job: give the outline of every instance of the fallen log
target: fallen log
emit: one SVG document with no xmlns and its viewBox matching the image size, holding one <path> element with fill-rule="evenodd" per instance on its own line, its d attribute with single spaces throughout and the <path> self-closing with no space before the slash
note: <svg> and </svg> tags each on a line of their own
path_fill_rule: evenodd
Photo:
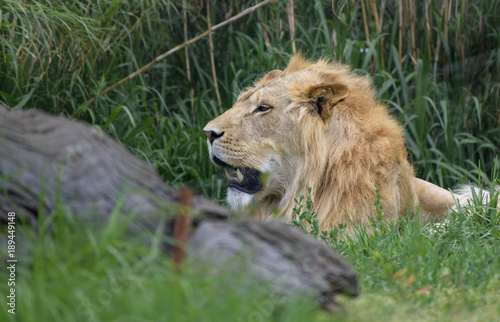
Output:
<svg viewBox="0 0 500 322">
<path fill-rule="evenodd" d="M 18 219 L 35 228 L 37 219 L 52 212 L 57 204 L 62 205 L 77 218 L 90 223 L 106 222 L 118 203 L 120 216 L 134 215 L 129 231 L 134 234 L 154 233 L 160 225 L 164 225 L 164 233 L 168 238 L 174 235 L 174 226 L 179 200 L 179 193 L 160 179 L 152 167 L 135 157 L 121 145 L 95 127 L 59 116 L 51 116 L 36 110 L 12 110 L 0 105 L 0 220 L 5 223 L 8 212 L 15 211 Z M 344 260 L 328 246 L 289 225 L 277 223 L 263 223 L 250 220 L 231 220 L 229 210 L 204 197 L 194 196 L 189 198 L 192 220 L 180 222 L 191 225 L 187 243 L 187 256 L 200 266 L 206 264 L 216 271 L 227 262 L 244 262 L 254 280 L 269 283 L 276 294 L 291 295 L 312 293 L 326 309 L 335 307 L 334 294 L 345 293 L 355 296 L 358 292 L 356 274 Z M 165 243 L 164 252 L 170 256 L 172 247 L 171 243 Z"/>
</svg>

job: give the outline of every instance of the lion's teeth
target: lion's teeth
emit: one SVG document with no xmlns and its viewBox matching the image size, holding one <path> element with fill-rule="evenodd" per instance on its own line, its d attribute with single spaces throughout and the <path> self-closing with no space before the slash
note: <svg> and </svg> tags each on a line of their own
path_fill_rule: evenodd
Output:
<svg viewBox="0 0 500 322">
<path fill-rule="evenodd" d="M 231 180 L 232 179 L 232 175 L 230 171 L 226 168 L 225 167 L 225 171 L 226 177 L 229 179 L 227 180 Z"/>
<path fill-rule="evenodd" d="M 244 177 L 239 168 L 238 168 L 236 172 L 237 176 L 239 182 L 242 182 Z"/>
</svg>

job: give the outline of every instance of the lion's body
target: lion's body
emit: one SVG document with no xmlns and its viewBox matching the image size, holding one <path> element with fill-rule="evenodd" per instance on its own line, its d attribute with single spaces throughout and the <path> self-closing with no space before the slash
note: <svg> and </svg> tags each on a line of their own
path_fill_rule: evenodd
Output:
<svg viewBox="0 0 500 322">
<path fill-rule="evenodd" d="M 253 205 L 259 218 L 282 217 L 291 221 L 296 205 L 294 199 L 312 189 L 312 200 L 322 230 L 341 223 L 366 221 L 376 213 L 375 203 L 378 189 L 386 220 L 394 220 L 401 214 L 406 214 L 422 202 L 422 209 L 435 216 L 441 216 L 453 202 L 451 194 L 445 190 L 414 177 L 414 170 L 408 162 L 402 127 L 388 114 L 386 106 L 375 101 L 369 78 L 352 74 L 347 66 L 339 64 L 330 64 L 322 60 L 312 63 L 299 56 L 294 56 L 284 71 L 272 71 L 240 95 L 235 105 L 225 113 L 207 124 L 205 131 L 209 139 L 210 156 L 215 163 L 234 170 L 237 174 L 228 173 L 230 184 L 227 201 L 235 210 Z M 260 187 L 255 178 L 259 174 L 262 182 Z M 419 195 L 425 196 L 425 200 L 420 200 Z"/>
</svg>

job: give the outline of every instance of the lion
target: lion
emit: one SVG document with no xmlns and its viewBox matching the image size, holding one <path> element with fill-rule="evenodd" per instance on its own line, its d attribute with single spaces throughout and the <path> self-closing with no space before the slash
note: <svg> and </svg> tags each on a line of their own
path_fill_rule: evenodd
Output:
<svg viewBox="0 0 500 322">
<path fill-rule="evenodd" d="M 224 168 L 229 181 L 226 201 L 234 211 L 248 210 L 252 206 L 258 218 L 264 220 L 280 218 L 289 222 L 294 218 L 295 197 L 307 194 L 309 187 L 320 230 L 326 230 L 343 223 L 349 227 L 353 224 L 365 223 L 376 214 L 375 201 L 380 200 L 386 220 L 392 221 L 420 206 L 420 213 L 440 221 L 457 200 L 465 199 L 437 186 L 415 177 L 415 172 L 409 161 L 402 128 L 389 114 L 386 105 L 376 101 L 370 78 L 352 73 L 348 66 L 338 63 L 330 63 L 323 58 L 313 63 L 300 55 L 294 55 L 285 70 L 273 70 L 239 95 L 233 107 L 207 124 L 203 130 L 207 137 L 210 158 L 215 165 Z"/>
</svg>

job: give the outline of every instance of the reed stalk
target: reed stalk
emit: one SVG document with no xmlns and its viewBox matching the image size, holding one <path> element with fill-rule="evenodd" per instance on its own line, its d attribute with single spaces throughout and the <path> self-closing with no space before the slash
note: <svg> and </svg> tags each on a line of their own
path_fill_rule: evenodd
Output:
<svg viewBox="0 0 500 322">
<path fill-rule="evenodd" d="M 416 48 L 415 32 L 416 10 L 414 0 L 408 0 L 409 4 L 410 26 L 411 51 L 411 57 L 414 64 L 415 70 L 416 72 L 417 68 L 417 60 L 418 58 Z"/>
<path fill-rule="evenodd" d="M 186 68 L 187 78 L 189 83 L 190 91 L 190 98 L 191 112 L 193 119 L 193 123 L 196 119 L 196 115 L 194 112 L 194 101 L 195 93 L 192 81 L 189 54 L 189 47 L 187 46 L 186 45 L 185 50 Z M 188 39 L 188 32 L 187 23 L 188 19 L 187 15 L 186 0 L 183 0 L 182 12 L 183 18 L 183 23 L 184 41 L 186 42 Z"/>
<path fill-rule="evenodd" d="M 290 33 L 290 39 L 292 43 L 292 51 L 294 54 L 298 51 L 296 50 L 295 33 L 295 21 L 294 6 L 294 2 L 293 0 L 289 0 L 289 2 L 287 8 L 287 14 L 289 27 Z"/>
<path fill-rule="evenodd" d="M 399 0 L 399 7 L 398 5 L 399 13 L 399 40 L 398 45 L 399 63 L 402 68 L 402 54 L 403 34 L 403 5 L 402 0 Z"/>
<path fill-rule="evenodd" d="M 366 41 L 369 42 L 370 40 L 370 35 L 368 21 L 365 7 L 364 0 L 359 1 L 361 2 L 362 13 L 364 25 L 365 35 Z"/>
<path fill-rule="evenodd" d="M 96 96 L 88 101 L 74 112 L 72 116 L 76 116 L 84 110 L 91 104 L 101 97 L 120 85 L 132 79 L 158 62 L 181 49 L 194 43 L 208 35 L 212 32 L 238 20 L 243 17 L 251 13 L 257 9 L 268 4 L 273 2 L 273 0 L 265 0 L 257 4 L 244 10 L 238 14 L 218 24 L 213 26 L 201 33 L 187 41 L 178 45 L 164 53 L 158 56 L 154 59 L 134 72 L 112 85 L 107 88 Z"/>
<path fill-rule="evenodd" d="M 209 32 L 209 45 L 210 57 L 212 74 L 214 86 L 215 91 L 220 112 L 221 114 L 223 111 L 222 104 L 218 86 L 217 76 L 216 71 L 215 64 L 214 49 L 212 36 L 212 32 Z M 208 30 L 212 29 L 211 28 L 210 2 L 211 1 L 207 0 L 207 14 Z"/>
</svg>

